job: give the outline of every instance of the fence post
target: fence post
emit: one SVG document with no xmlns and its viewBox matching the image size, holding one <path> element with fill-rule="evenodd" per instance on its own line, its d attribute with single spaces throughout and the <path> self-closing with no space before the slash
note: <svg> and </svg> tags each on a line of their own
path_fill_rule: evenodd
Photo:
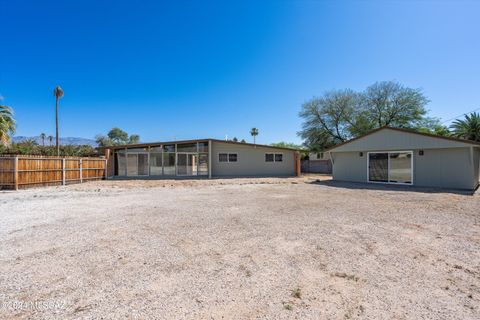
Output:
<svg viewBox="0 0 480 320">
<path fill-rule="evenodd" d="M 108 178 L 108 159 L 105 159 L 104 164 L 104 173 L 105 175 L 104 180 L 107 180 Z"/>
<path fill-rule="evenodd" d="M 17 190 L 18 190 L 18 157 L 17 155 L 14 159 L 14 189 Z"/>
<path fill-rule="evenodd" d="M 66 183 L 65 165 L 65 158 L 62 158 L 62 185 L 65 185 Z"/>
<path fill-rule="evenodd" d="M 79 173 L 80 183 L 83 183 L 83 159 L 79 159 Z"/>
</svg>

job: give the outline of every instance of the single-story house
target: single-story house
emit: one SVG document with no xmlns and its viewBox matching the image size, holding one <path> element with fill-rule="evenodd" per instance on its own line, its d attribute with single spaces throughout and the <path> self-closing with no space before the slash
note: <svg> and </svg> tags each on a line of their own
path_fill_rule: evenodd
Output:
<svg viewBox="0 0 480 320">
<path fill-rule="evenodd" d="M 298 150 L 272 146 L 210 139 L 162 142 L 106 147 L 105 152 L 107 160 L 107 178 L 122 177 L 138 178 L 202 177 L 208 178 L 217 177 L 292 176 L 300 174 L 300 156 Z"/>
<path fill-rule="evenodd" d="M 329 153 L 333 166 L 333 180 L 344 181 L 397 184 L 455 189 L 475 190 L 479 186 L 480 164 L 480 143 L 473 141 L 421 133 L 411 130 L 387 127 L 383 127 L 323 151 Z"/>
</svg>

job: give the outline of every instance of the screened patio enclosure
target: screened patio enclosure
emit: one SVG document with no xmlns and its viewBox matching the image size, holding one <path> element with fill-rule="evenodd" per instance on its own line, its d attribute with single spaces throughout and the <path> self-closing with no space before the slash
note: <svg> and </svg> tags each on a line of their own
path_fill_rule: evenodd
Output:
<svg viewBox="0 0 480 320">
<path fill-rule="evenodd" d="M 158 177 L 181 176 L 208 176 L 209 172 L 209 150 L 208 141 L 204 142 L 184 143 L 175 143 L 137 148 L 132 148 L 116 149 L 114 155 L 115 162 L 114 171 L 114 175 L 120 177 Z"/>
</svg>

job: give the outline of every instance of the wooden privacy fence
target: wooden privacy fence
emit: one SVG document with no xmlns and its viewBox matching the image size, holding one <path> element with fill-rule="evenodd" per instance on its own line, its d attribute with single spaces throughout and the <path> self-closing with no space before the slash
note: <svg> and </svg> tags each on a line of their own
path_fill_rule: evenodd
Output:
<svg viewBox="0 0 480 320">
<path fill-rule="evenodd" d="M 106 158 L 80 158 L 68 157 L 62 158 L 58 157 L 36 156 L 0 156 L 0 189 L 15 189 L 37 186 L 64 185 L 74 183 L 81 183 L 85 181 L 93 180 L 104 179 L 106 175 Z"/>
</svg>

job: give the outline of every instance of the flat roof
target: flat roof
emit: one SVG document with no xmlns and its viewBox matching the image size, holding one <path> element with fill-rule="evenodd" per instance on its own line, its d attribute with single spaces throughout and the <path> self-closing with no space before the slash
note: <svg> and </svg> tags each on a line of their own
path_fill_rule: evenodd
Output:
<svg viewBox="0 0 480 320">
<path fill-rule="evenodd" d="M 231 141 L 231 140 L 207 139 L 196 139 L 192 140 L 184 140 L 170 141 L 158 142 L 144 143 L 123 145 L 102 147 L 100 148 L 116 150 L 114 149 L 137 148 L 148 147 L 152 146 L 172 144 L 185 144 L 192 143 L 214 141 L 212 142 L 235 144 L 245 146 L 263 147 L 266 148 L 279 149 L 291 151 L 300 151 L 300 149 L 297 149 L 285 147 L 280 147 L 269 145 L 248 143 Z"/>
</svg>

